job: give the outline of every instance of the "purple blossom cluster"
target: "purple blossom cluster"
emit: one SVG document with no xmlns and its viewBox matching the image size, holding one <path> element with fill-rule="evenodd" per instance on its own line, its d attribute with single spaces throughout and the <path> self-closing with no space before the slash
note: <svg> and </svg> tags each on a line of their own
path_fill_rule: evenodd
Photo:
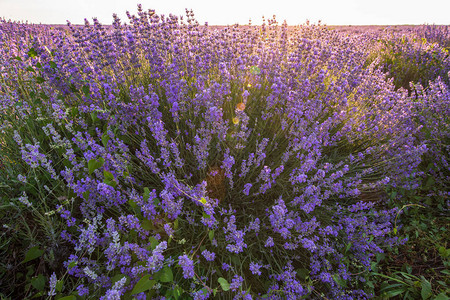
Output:
<svg viewBox="0 0 450 300">
<path fill-rule="evenodd" d="M 194 265 L 192 260 L 186 255 L 183 255 L 179 257 L 179 264 L 183 270 L 183 277 L 186 279 L 194 277 Z"/>
<path fill-rule="evenodd" d="M 65 263 L 69 275 L 80 279 L 77 289 L 79 297 L 95 291 L 100 299 L 119 299 L 147 275 L 156 283 L 148 292 L 157 298 L 177 286 L 195 299 L 214 298 L 219 277 L 227 277 L 230 285 L 222 284 L 223 293 L 233 293 L 236 299 L 265 295 L 271 299 L 297 299 L 310 296 L 313 289 L 296 270 L 305 269 L 324 295 L 331 299 L 369 298 L 361 283 L 374 258 L 384 247 L 401 242 L 391 235 L 396 211 L 377 209 L 372 200 L 382 201 L 386 186 L 414 189 L 420 183 L 422 174 L 417 170 L 425 157 L 431 160 L 430 172 L 443 182 L 449 182 L 449 85 L 441 73 L 450 65 L 442 46 L 425 42 L 417 44 L 406 37 L 399 51 L 427 60 L 438 59 L 445 67 L 431 68 L 429 89 L 416 84 L 412 92 L 396 88 L 385 72 L 373 64 L 367 65 L 370 37 L 347 36 L 320 26 L 308 25 L 291 28 L 272 19 L 260 26 L 216 28 L 199 25 L 188 10 L 186 19 L 144 11 L 139 5 L 137 17 L 129 14 L 129 23 L 123 23 L 116 15 L 112 26 L 103 26 L 96 20 L 83 26 L 68 25 L 64 32 L 0 20 L 0 107 L 9 114 L 0 130 L 12 136 L 23 164 L 50 177 L 55 186 L 63 186 L 74 199 L 72 205 L 60 203 L 55 207 L 68 226 L 61 237 L 72 247 Z M 38 141 L 24 127 L 12 128 L 13 120 L 36 120 L 43 133 Z M 19 73 L 35 84 L 34 94 L 44 96 L 27 98 L 19 88 L 14 88 Z M 29 194 L 16 193 L 19 201 L 30 207 Z M 250 282 L 255 275 L 268 281 L 259 285 Z M 31 176 L 19 177 L 21 184 L 29 183 Z M 366 194 L 380 195 L 378 199 L 367 199 Z M 37 98 L 46 100 L 39 106 L 35 104 Z M 336 278 L 346 281 L 345 285 L 338 284 Z M 125 276 L 113 282 L 114 275 Z"/>
</svg>

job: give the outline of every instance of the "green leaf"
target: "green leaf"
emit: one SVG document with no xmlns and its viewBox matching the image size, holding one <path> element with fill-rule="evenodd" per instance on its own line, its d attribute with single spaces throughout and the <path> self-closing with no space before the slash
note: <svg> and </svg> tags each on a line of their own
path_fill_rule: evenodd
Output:
<svg viewBox="0 0 450 300">
<path fill-rule="evenodd" d="M 173 273 L 170 267 L 165 266 L 165 267 L 156 273 L 154 278 L 164 283 L 171 282 L 173 281 Z"/>
<path fill-rule="evenodd" d="M 389 298 L 394 297 L 405 292 L 405 290 L 403 289 L 400 289 L 396 290 L 392 290 L 385 293 L 385 295 L 389 297 Z"/>
<path fill-rule="evenodd" d="M 41 256 L 44 252 L 45 251 L 41 250 L 36 246 L 30 248 L 25 255 L 25 259 L 21 262 L 24 263 L 26 263 L 27 262 L 35 259 Z"/>
<path fill-rule="evenodd" d="M 210 230 L 208 233 L 209 240 L 212 241 L 214 237 L 214 230 Z"/>
<path fill-rule="evenodd" d="M 89 199 L 90 191 L 85 191 L 84 193 L 83 191 L 83 196 L 84 200 L 88 201 L 87 200 Z"/>
<path fill-rule="evenodd" d="M 74 261 L 70 262 L 70 264 L 68 266 L 69 271 L 71 269 L 77 265 L 77 261 Z"/>
<path fill-rule="evenodd" d="M 100 120 L 95 112 L 91 112 L 90 114 L 91 118 L 94 123 Z"/>
<path fill-rule="evenodd" d="M 25 69 L 30 72 L 36 73 L 36 71 L 30 66 L 29 66 Z"/>
<path fill-rule="evenodd" d="M 103 173 L 104 175 L 104 183 L 110 186 L 115 187 L 117 186 L 117 182 L 115 180 L 114 175 L 110 172 L 106 170 L 105 169 Z"/>
<path fill-rule="evenodd" d="M 440 272 L 446 275 L 450 275 L 450 271 L 448 270 L 444 270 L 446 269 L 440 271 Z"/>
<path fill-rule="evenodd" d="M 78 116 L 79 111 L 77 107 L 71 107 L 70 110 L 70 115 L 73 117 Z"/>
<path fill-rule="evenodd" d="M 203 196 L 199 201 L 204 205 L 206 205 L 207 201 Z"/>
<path fill-rule="evenodd" d="M 42 274 L 39 274 L 38 276 L 31 279 L 31 285 L 39 291 L 40 291 L 44 290 L 45 284 L 46 279 L 45 278 Z"/>
<path fill-rule="evenodd" d="M 176 299 L 174 300 L 178 300 L 182 294 L 183 292 L 183 291 L 177 284 L 173 290 L 173 297 Z"/>
<path fill-rule="evenodd" d="M 150 275 L 146 275 L 140 279 L 133 288 L 131 292 L 132 295 L 138 294 L 142 292 L 146 291 L 150 289 L 155 285 L 156 281 L 154 280 L 150 280 Z"/>
<path fill-rule="evenodd" d="M 400 283 L 392 284 L 388 284 L 387 282 L 383 282 L 381 286 L 380 292 L 388 292 L 396 289 L 397 288 L 402 287 L 400 288 L 404 289 L 405 285 Z"/>
<path fill-rule="evenodd" d="M 350 249 L 352 245 L 351 241 L 350 243 L 347 244 L 345 250 L 344 254 L 345 253 L 347 253 Z"/>
<path fill-rule="evenodd" d="M 102 143 L 104 146 L 105 147 L 107 146 L 108 142 L 110 139 L 109 135 L 105 132 L 104 134 L 103 132 L 102 139 Z"/>
<path fill-rule="evenodd" d="M 296 272 L 299 277 L 304 280 L 306 280 L 308 277 L 310 273 L 310 271 L 309 270 L 305 268 L 300 268 L 302 269 L 297 269 Z"/>
<path fill-rule="evenodd" d="M 147 231 L 151 231 L 153 229 L 153 225 L 152 221 L 148 220 L 149 219 L 144 219 L 142 222 L 141 226 L 142 228 L 143 229 Z"/>
<path fill-rule="evenodd" d="M 42 299 L 43 294 L 44 296 L 44 291 L 41 291 L 37 293 L 32 296 L 31 299 L 33 299 L 37 298 Z"/>
<path fill-rule="evenodd" d="M 379 262 L 384 260 L 386 256 L 385 253 L 377 253 L 376 256 L 377 263 L 379 263 Z"/>
<path fill-rule="evenodd" d="M 91 175 L 96 169 L 101 168 L 104 164 L 104 160 L 101 156 L 98 160 L 92 159 L 88 162 L 88 167 L 89 175 Z"/>
<path fill-rule="evenodd" d="M 392 200 L 396 198 L 397 194 L 397 191 L 393 191 L 390 195 L 390 199 Z"/>
<path fill-rule="evenodd" d="M 158 239 L 157 241 L 153 236 L 149 238 L 149 240 L 151 244 L 151 249 L 154 250 L 159 243 Z"/>
<path fill-rule="evenodd" d="M 77 299 L 76 296 L 72 295 L 68 295 L 70 296 L 66 296 L 58 299 L 59 300 L 75 300 Z"/>
<path fill-rule="evenodd" d="M 147 202 L 150 196 L 150 192 L 149 188 L 145 187 L 144 190 L 143 200 L 146 202 L 146 200 Z"/>
<path fill-rule="evenodd" d="M 104 170 L 103 175 L 104 173 L 104 178 L 108 180 L 113 180 L 115 179 L 112 173 L 106 170 Z"/>
<path fill-rule="evenodd" d="M 138 206 L 135 201 L 134 202 L 131 198 L 130 200 L 129 198 L 128 203 L 133 210 L 134 208 L 134 210 L 138 208 Z"/>
<path fill-rule="evenodd" d="M 174 230 L 177 230 L 179 226 L 179 222 L 177 218 L 174 222 L 174 228 L 173 226 Z"/>
<path fill-rule="evenodd" d="M 443 292 L 441 293 L 434 298 L 434 300 L 447 300 L 449 299 L 448 295 L 447 295 Z"/>
<path fill-rule="evenodd" d="M 51 61 L 50 60 L 49 64 L 51 68 L 56 69 L 57 68 L 57 64 L 55 62 Z"/>
<path fill-rule="evenodd" d="M 223 290 L 224 291 L 228 291 L 230 289 L 230 285 L 226 279 L 222 277 L 221 277 L 217 279 L 219 280 L 218 281 L 220 285 Z"/>
<path fill-rule="evenodd" d="M 338 274 L 336 274 L 332 275 L 332 276 L 334 280 L 339 286 L 343 287 L 347 287 L 347 283 L 346 280 L 342 279 Z"/>
<path fill-rule="evenodd" d="M 82 87 L 82 90 L 86 97 L 88 97 L 90 93 L 90 89 L 89 86 L 86 85 Z"/>
<path fill-rule="evenodd" d="M 421 295 L 423 300 L 427 299 L 432 296 L 432 294 L 431 283 L 424 278 L 422 278 L 421 285 Z"/>
<path fill-rule="evenodd" d="M 63 287 L 63 282 L 64 284 L 63 280 L 57 280 L 57 282 L 55 286 L 55 290 L 59 292 L 61 292 Z"/>
<path fill-rule="evenodd" d="M 36 82 L 39 84 L 43 83 L 44 81 L 45 83 L 45 79 L 42 77 L 38 76 L 37 78 L 36 76 Z"/>
<path fill-rule="evenodd" d="M 104 180 L 109 181 L 113 181 L 115 179 L 114 176 L 110 171 L 105 170 L 103 171 L 104 179 Z"/>
<path fill-rule="evenodd" d="M 241 265 L 241 261 L 239 257 L 236 255 L 231 255 L 230 258 L 233 264 L 237 265 Z"/>
<path fill-rule="evenodd" d="M 431 176 L 429 177 L 428 178 L 425 186 L 425 190 L 426 188 L 427 190 L 431 188 L 435 183 L 435 181 L 433 177 Z"/>
<path fill-rule="evenodd" d="M 33 58 L 37 56 L 37 53 L 35 49 L 34 48 L 30 48 L 28 52 L 27 53 L 30 58 Z"/>
</svg>

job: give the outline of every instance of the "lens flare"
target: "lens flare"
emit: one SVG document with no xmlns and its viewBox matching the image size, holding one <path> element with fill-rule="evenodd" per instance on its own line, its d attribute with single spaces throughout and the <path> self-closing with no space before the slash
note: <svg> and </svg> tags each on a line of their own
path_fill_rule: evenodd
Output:
<svg viewBox="0 0 450 300">
<path fill-rule="evenodd" d="M 236 106 L 237 109 L 241 111 L 244 111 L 246 106 L 245 105 L 242 101 L 240 104 L 239 102 Z"/>
</svg>

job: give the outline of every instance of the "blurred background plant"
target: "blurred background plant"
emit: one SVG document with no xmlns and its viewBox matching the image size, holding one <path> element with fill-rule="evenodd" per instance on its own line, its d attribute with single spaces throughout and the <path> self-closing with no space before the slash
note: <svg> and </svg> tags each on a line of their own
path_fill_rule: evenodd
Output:
<svg viewBox="0 0 450 300">
<path fill-rule="evenodd" d="M 376 36 L 372 46 L 369 51 L 371 52 L 366 63 L 369 64 L 376 61 L 377 65 L 392 78 L 394 85 L 398 88 L 402 87 L 408 90 L 412 89 L 410 83 L 419 83 L 426 88 L 430 81 L 434 81 L 438 77 L 448 85 L 449 81 L 448 72 L 450 71 L 449 42 L 447 31 L 436 29 L 426 29 L 434 27 L 424 27 L 416 30 L 416 34 L 395 33 L 387 31 L 384 35 Z"/>
</svg>

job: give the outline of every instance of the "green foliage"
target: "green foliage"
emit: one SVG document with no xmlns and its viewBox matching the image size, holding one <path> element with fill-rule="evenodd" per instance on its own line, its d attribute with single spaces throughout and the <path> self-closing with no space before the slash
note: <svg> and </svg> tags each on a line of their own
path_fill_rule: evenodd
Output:
<svg viewBox="0 0 450 300">
<path fill-rule="evenodd" d="M 36 246 L 28 250 L 26 254 L 25 255 L 25 259 L 21 262 L 24 263 L 25 263 L 32 260 L 37 258 L 41 256 L 44 252 L 44 251 L 40 249 Z"/>
<path fill-rule="evenodd" d="M 42 131 L 42 127 L 52 124 L 62 134 L 68 134 L 63 124 L 53 124 L 52 116 L 46 108 L 46 102 L 49 98 L 46 93 L 45 81 L 41 74 L 42 68 L 37 51 L 32 47 L 28 52 L 28 58 L 21 59 L 17 58 L 18 62 L 29 63 L 25 73 L 18 72 L 14 84 L 20 92 L 20 100 L 15 107 L 8 107 L 0 113 L 2 126 L 0 137 L 0 218 L 3 229 L 0 236 L 0 298 L 25 299 L 44 297 L 48 292 L 48 281 L 53 271 L 61 278 L 65 273 L 63 262 L 67 257 L 68 244 L 61 237 L 61 232 L 66 223 L 56 213 L 57 204 L 72 209 L 73 192 L 63 189 L 62 181 L 52 179 L 48 171 L 42 168 L 30 168 L 22 159 L 19 143 L 15 140 L 15 135 L 19 136 L 23 144 L 39 145 L 39 152 L 45 154 L 47 158 L 54 161 L 52 165 L 58 172 L 69 162 L 60 158 L 66 150 L 63 145 L 58 145 Z M 10 96 L 3 88 L 11 85 L 7 78 L 0 76 L 0 96 Z M 57 282 L 57 292 L 63 292 L 62 281 Z M 29 111 L 25 115 L 20 110 L 29 106 Z M 21 202 L 20 198 L 25 198 L 26 202 Z M 35 58 L 33 65 L 30 58 Z M 26 179 L 20 181 L 20 176 Z M 69 280 L 69 286 L 74 284 Z M 56 67 L 50 63 L 50 67 Z"/>
<path fill-rule="evenodd" d="M 377 263 L 372 266 L 374 278 L 373 284 L 379 289 L 376 293 L 382 299 L 448 299 L 448 293 L 450 282 L 449 270 L 450 262 L 448 246 L 450 227 L 450 218 L 446 212 L 448 197 L 439 196 L 443 193 L 438 193 L 443 187 L 429 177 L 425 177 L 420 186 L 412 190 L 401 188 L 390 188 L 387 192 L 392 201 L 390 205 L 400 207 L 396 220 L 397 225 L 393 233 L 406 242 L 397 248 L 391 249 L 378 259 Z"/>
<path fill-rule="evenodd" d="M 37 276 L 31 279 L 31 285 L 39 291 L 43 291 L 44 290 L 46 278 L 41 274 L 38 274 Z"/>
<path fill-rule="evenodd" d="M 145 275 L 136 283 L 131 292 L 132 295 L 138 294 L 139 293 L 144 292 L 152 288 L 156 283 L 156 281 L 150 279 L 151 275 Z"/>
<path fill-rule="evenodd" d="M 164 283 L 172 282 L 173 280 L 173 274 L 172 269 L 166 266 L 164 267 L 154 275 L 154 279 Z"/>
<path fill-rule="evenodd" d="M 66 296 L 59 298 L 57 299 L 59 300 L 76 300 L 77 298 L 77 297 L 73 295 L 68 295 L 70 296 Z"/>
<path fill-rule="evenodd" d="M 228 291 L 230 289 L 230 285 L 226 279 L 222 277 L 220 277 L 219 276 L 218 281 L 223 291 Z"/>
<path fill-rule="evenodd" d="M 92 159 L 88 162 L 88 166 L 89 174 L 91 174 L 97 169 L 98 169 L 102 167 L 104 163 L 104 160 L 101 156 L 98 160 L 94 159 Z"/>
</svg>

